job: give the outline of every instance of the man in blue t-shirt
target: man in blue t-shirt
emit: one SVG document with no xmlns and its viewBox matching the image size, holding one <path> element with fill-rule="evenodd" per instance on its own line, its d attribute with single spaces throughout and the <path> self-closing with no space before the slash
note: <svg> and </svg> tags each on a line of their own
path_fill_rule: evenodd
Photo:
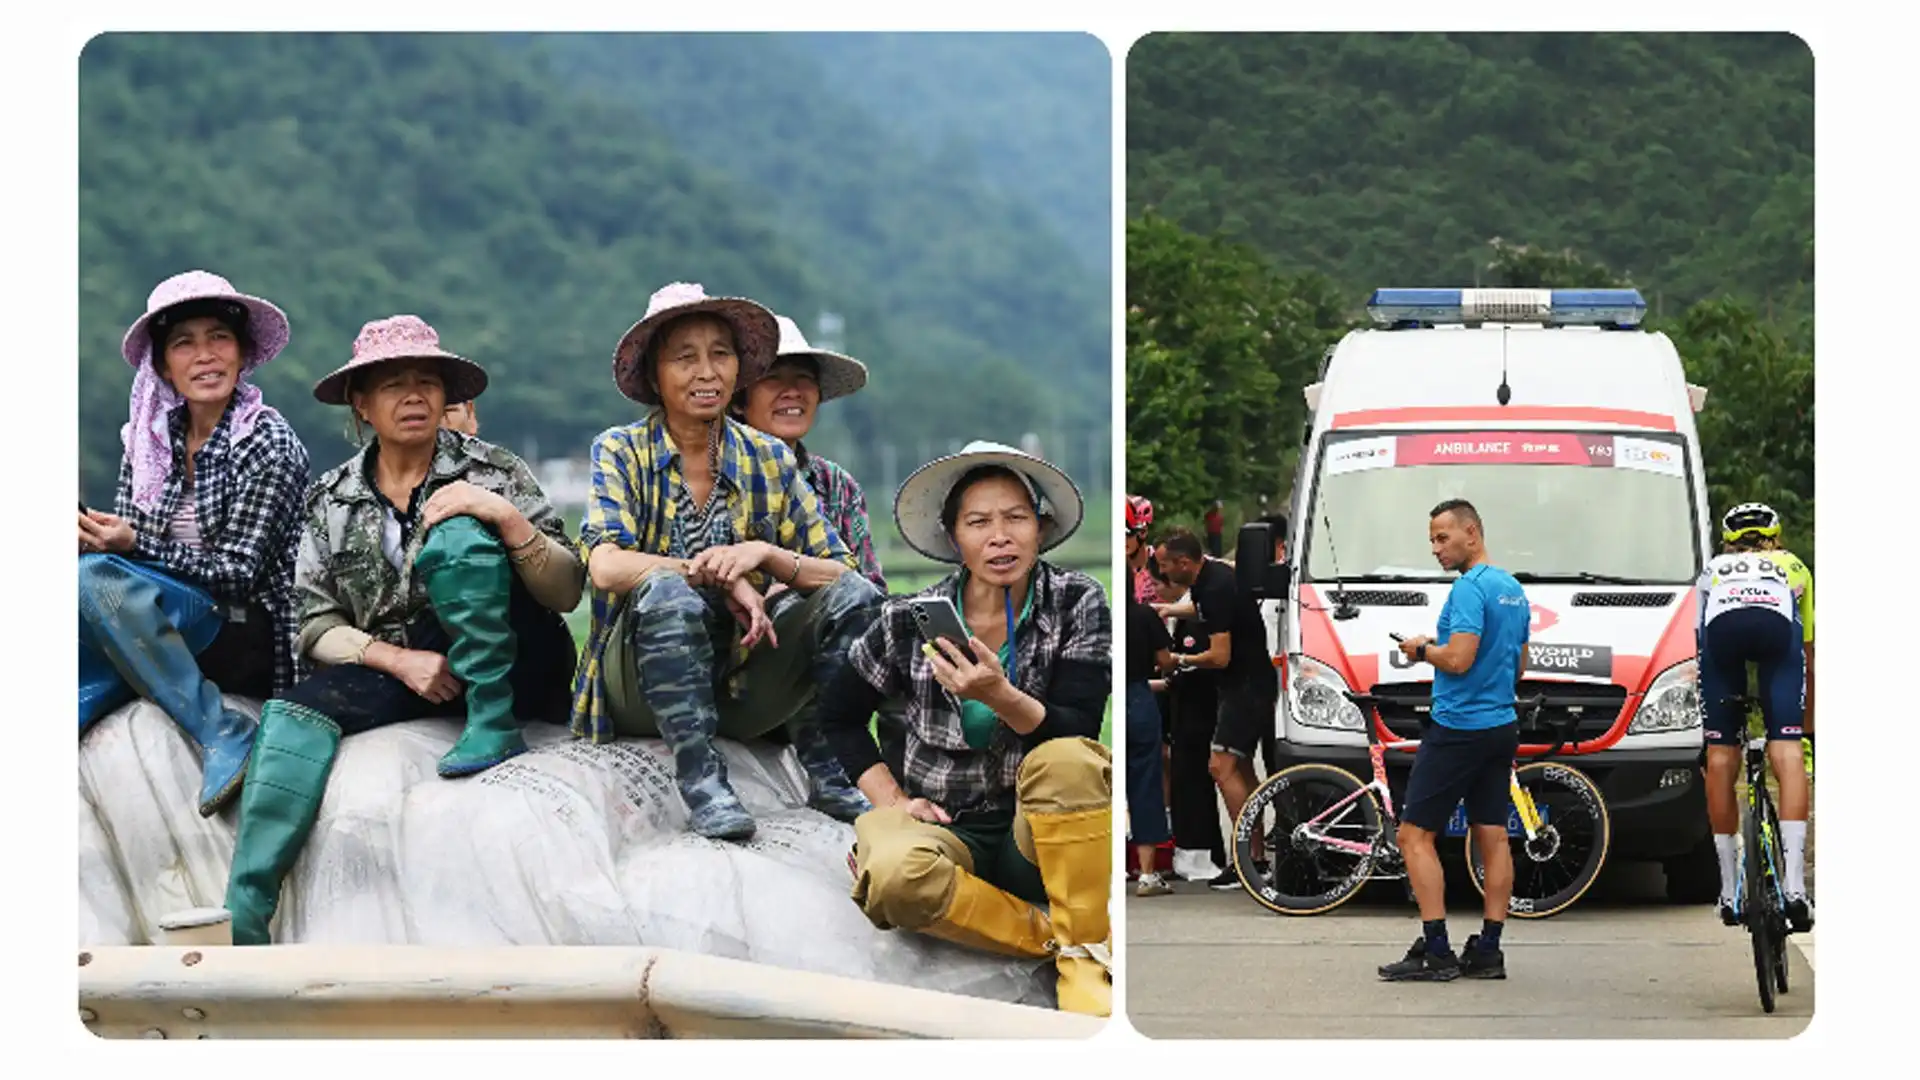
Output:
<svg viewBox="0 0 1920 1080">
<path fill-rule="evenodd" d="M 1442 569 L 1459 572 L 1438 619 L 1437 638 L 1413 637 L 1399 647 L 1408 658 L 1434 667 L 1431 724 L 1425 728 L 1404 796 L 1398 839 L 1423 920 L 1423 934 L 1402 961 L 1379 968 L 1382 979 L 1444 981 L 1461 976 L 1505 979 L 1500 941 L 1514 878 L 1507 826 L 1510 806 L 1508 780 L 1519 740 L 1514 696 L 1523 670 L 1531 608 L 1515 577 L 1487 562 L 1481 518 L 1471 503 L 1458 499 L 1441 503 L 1430 513 L 1430 546 Z M 1485 866 L 1485 920 L 1482 932 L 1469 938 L 1460 958 L 1449 947 L 1445 921 L 1444 874 L 1434 841 L 1461 800 Z"/>
</svg>

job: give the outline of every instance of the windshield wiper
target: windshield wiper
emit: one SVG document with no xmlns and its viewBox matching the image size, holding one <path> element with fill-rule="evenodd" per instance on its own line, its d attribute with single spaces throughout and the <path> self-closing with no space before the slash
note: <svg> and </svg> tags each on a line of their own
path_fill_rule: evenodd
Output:
<svg viewBox="0 0 1920 1080">
<path fill-rule="evenodd" d="M 1587 571 L 1552 571 L 1548 572 L 1526 571 L 1514 571 L 1512 577 L 1521 582 L 1557 583 L 1562 582 L 1597 583 L 1623 585 L 1646 585 L 1651 583 L 1641 579 L 1609 574 L 1604 574 Z"/>
</svg>

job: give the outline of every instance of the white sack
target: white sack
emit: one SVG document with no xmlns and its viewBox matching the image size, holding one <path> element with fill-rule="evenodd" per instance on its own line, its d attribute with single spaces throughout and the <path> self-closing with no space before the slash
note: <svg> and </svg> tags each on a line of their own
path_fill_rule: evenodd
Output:
<svg viewBox="0 0 1920 1080">
<path fill-rule="evenodd" d="M 720 741 L 733 786 L 760 826 L 746 844 L 711 841 L 689 834 L 667 749 L 655 738 L 597 746 L 575 740 L 564 727 L 534 723 L 524 729 L 531 751 L 474 778 L 442 780 L 435 764 L 460 733 L 457 721 L 397 724 L 343 740 L 314 830 L 288 881 L 274 928 L 276 942 L 359 944 L 488 945 L 638 945 L 673 948 L 784 967 L 1052 1007 L 1052 964 L 985 955 L 914 934 L 875 930 L 852 901 L 846 860 L 853 828 L 805 807 L 805 776 L 789 748 Z M 223 906 L 239 800 L 210 821 L 196 813 L 201 771 L 195 747 L 159 708 L 142 700 L 100 720 L 80 746 L 80 945 L 145 944 L 160 940 L 158 920 L 182 908 Z M 231 697 L 229 703 L 257 716 L 255 703 Z"/>
</svg>

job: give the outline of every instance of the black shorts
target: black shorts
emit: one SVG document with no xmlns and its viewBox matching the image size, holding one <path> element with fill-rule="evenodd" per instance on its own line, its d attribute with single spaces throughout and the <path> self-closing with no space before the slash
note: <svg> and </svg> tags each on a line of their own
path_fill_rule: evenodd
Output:
<svg viewBox="0 0 1920 1080">
<path fill-rule="evenodd" d="M 1226 752 L 1250 761 L 1261 740 L 1271 734 L 1277 702 L 1277 678 L 1272 676 L 1230 674 L 1221 682 L 1216 723 L 1211 746 L 1213 752 Z"/>
<path fill-rule="evenodd" d="M 1729 699 L 1746 689 L 1749 662 L 1757 668 L 1760 705 L 1765 719 L 1768 741 L 1799 741 L 1804 735 L 1804 663 L 1803 636 L 1799 619 L 1782 619 L 1777 613 L 1759 608 L 1729 611 L 1707 625 L 1699 660 L 1699 688 L 1704 713 L 1705 743 L 1737 747 L 1745 743 L 1746 714 Z"/>
<path fill-rule="evenodd" d="M 1424 729 L 1405 793 L 1400 818 L 1404 822 L 1432 832 L 1442 832 L 1457 805 L 1465 799 L 1469 824 L 1506 826 L 1510 805 L 1509 780 L 1519 742 L 1517 723 L 1486 729 L 1462 730 L 1431 722 Z"/>
</svg>

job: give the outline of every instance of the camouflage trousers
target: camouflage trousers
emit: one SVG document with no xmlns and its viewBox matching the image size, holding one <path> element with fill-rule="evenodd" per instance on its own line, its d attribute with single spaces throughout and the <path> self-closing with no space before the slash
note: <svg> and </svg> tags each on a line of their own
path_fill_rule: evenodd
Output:
<svg viewBox="0 0 1920 1080">
<path fill-rule="evenodd" d="M 853 644 L 873 621 L 884 598 L 871 582 L 852 572 L 809 594 L 785 590 L 768 603 L 778 648 L 763 642 L 746 655 L 744 662 L 728 670 L 742 629 L 717 590 L 697 590 L 680 574 L 654 573 L 633 590 L 619 612 L 604 663 L 610 719 L 622 737 L 661 737 L 672 747 L 683 792 L 725 783 L 723 762 L 711 746 L 715 736 L 741 740 L 764 737 L 783 725 L 816 789 L 856 795 L 821 732 L 815 716 L 818 692 L 843 670 Z"/>
</svg>

